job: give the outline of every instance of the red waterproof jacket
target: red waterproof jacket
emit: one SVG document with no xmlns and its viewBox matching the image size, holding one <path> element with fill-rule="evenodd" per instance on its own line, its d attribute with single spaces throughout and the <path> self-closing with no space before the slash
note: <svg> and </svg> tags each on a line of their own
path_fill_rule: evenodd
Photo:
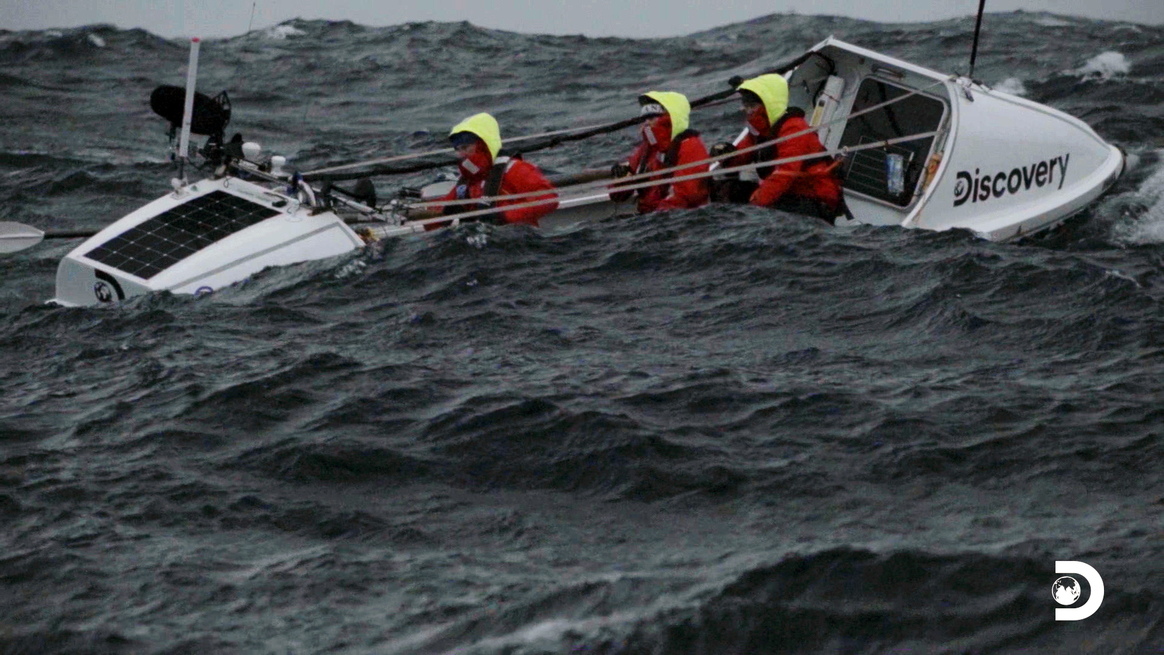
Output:
<svg viewBox="0 0 1164 655">
<path fill-rule="evenodd" d="M 664 151 L 644 141 L 636 148 L 627 162 L 631 171 L 638 173 L 646 173 L 708 159 L 707 150 L 698 133 L 692 129 L 678 135 Z M 709 202 L 709 187 L 706 177 L 650 187 L 638 190 L 637 211 L 642 214 L 658 211 L 699 207 Z M 707 171 L 710 164 L 704 162 L 669 173 L 649 178 L 651 181 Z M 625 194 L 615 191 L 610 194 L 614 200 L 625 199 Z M 640 183 L 647 180 L 641 180 L 634 183 Z"/>
<path fill-rule="evenodd" d="M 829 159 L 808 159 L 780 164 L 773 170 L 766 168 L 757 169 L 762 181 L 749 200 L 753 205 L 772 206 L 786 194 L 818 200 L 835 209 L 841 203 L 841 182 L 833 172 L 835 167 Z M 732 166 L 826 152 L 815 132 L 808 132 L 770 147 L 742 154 L 730 160 Z M 774 129 L 756 134 L 754 129 L 747 131 L 734 143 L 738 150 L 778 138 L 782 138 L 811 129 L 805 120 L 803 111 L 791 107 L 777 123 Z"/>
<path fill-rule="evenodd" d="M 455 187 L 444 197 L 448 200 L 483 197 L 485 184 L 495 166 L 506 166 L 497 195 L 509 195 L 544 190 L 549 193 L 512 200 L 497 200 L 495 206 L 500 209 L 507 206 L 542 200 L 549 200 L 557 197 L 552 184 L 545 177 L 536 166 L 521 159 L 510 159 L 500 158 L 489 167 L 471 175 L 463 166 L 460 170 L 462 176 Z M 507 224 L 526 224 L 537 226 L 541 217 L 555 210 L 558 206 L 558 202 L 549 202 L 540 205 L 499 212 Z M 464 212 L 479 209 L 473 205 L 450 206 L 462 208 Z"/>
</svg>

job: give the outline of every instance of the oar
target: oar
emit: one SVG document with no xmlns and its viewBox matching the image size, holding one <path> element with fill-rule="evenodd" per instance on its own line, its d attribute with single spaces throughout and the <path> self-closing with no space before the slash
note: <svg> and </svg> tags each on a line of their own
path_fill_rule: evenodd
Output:
<svg viewBox="0 0 1164 655">
<path fill-rule="evenodd" d="M 585 170 L 577 173 L 550 177 L 550 181 L 554 184 L 555 188 L 560 188 L 573 185 L 587 183 L 611 178 L 611 169 L 607 166 L 606 168 L 592 169 Z"/>
<path fill-rule="evenodd" d="M 86 238 L 95 235 L 97 231 L 72 230 L 52 231 L 43 231 L 28 225 L 14 222 L 0 222 L 0 252 L 5 254 L 18 252 L 39 244 L 43 239 L 61 239 Z"/>
<path fill-rule="evenodd" d="M 401 166 L 371 166 L 359 172 L 339 173 L 308 172 L 303 174 L 303 178 L 308 181 L 328 179 L 335 181 L 357 179 L 362 177 L 405 174 L 457 165 L 457 160 L 446 157 L 437 161 L 430 161 Z M 643 120 L 639 115 L 630 118 L 578 131 L 566 130 L 557 132 L 551 137 L 534 144 L 515 149 L 520 154 L 526 154 L 557 146 L 562 143 L 583 140 L 591 137 L 616 131 L 631 126 L 640 124 Z M 736 93 L 736 87 L 743 82 L 743 78 L 737 75 L 728 80 L 729 89 L 698 98 L 690 102 L 692 108 L 698 107 L 716 102 L 732 96 Z M 765 72 L 783 74 L 795 68 L 817 53 L 810 51 Z M 406 155 L 383 160 L 385 161 L 407 159 L 412 157 Z M 447 149 L 423 155 L 447 153 Z M 345 169 L 355 165 L 345 165 L 334 170 Z M 508 148 L 502 153 L 510 153 Z"/>
</svg>

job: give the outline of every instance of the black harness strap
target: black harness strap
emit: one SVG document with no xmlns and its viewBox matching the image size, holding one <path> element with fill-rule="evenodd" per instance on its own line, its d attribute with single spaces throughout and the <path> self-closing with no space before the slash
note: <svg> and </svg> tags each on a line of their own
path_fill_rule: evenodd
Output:
<svg viewBox="0 0 1164 655">
<path fill-rule="evenodd" d="M 792 107 L 787 109 L 783 115 L 779 118 L 775 124 L 771 126 L 768 135 L 760 135 L 757 138 L 764 140 L 772 140 L 777 138 L 785 122 L 794 116 L 801 117 L 805 116 L 804 111 L 798 108 Z M 757 163 L 765 161 L 771 161 L 778 158 L 778 144 L 773 144 L 756 151 L 754 161 Z M 756 171 L 760 179 L 765 179 L 775 170 L 775 166 L 758 168 Z"/>
<path fill-rule="evenodd" d="M 488 197 L 494 197 L 499 194 L 502 184 L 504 176 L 508 169 L 512 159 L 506 159 L 505 161 L 495 162 L 483 186 L 483 196 Z M 492 202 L 489 206 L 493 206 Z"/>
<path fill-rule="evenodd" d="M 482 188 L 482 196 L 487 197 L 494 197 L 499 194 L 505 174 L 511 162 L 519 157 L 498 159 L 491 168 Z M 482 202 L 479 206 L 465 205 L 455 205 L 445 206 L 441 215 L 453 215 L 473 210 L 496 207 L 494 202 L 486 203 Z M 468 184 L 462 175 L 456 182 L 457 187 Z M 490 221 L 492 215 L 487 215 L 475 220 Z"/>
<path fill-rule="evenodd" d="M 780 131 L 787 120 L 794 117 L 804 118 L 806 114 L 801 108 L 791 107 L 785 113 L 770 129 L 769 136 L 765 137 L 761 136 L 765 140 L 772 140 L 778 138 Z M 755 162 L 769 161 L 779 159 L 779 144 L 774 144 L 756 151 Z M 805 167 L 819 163 L 832 163 L 835 157 L 823 154 L 818 157 L 801 160 Z M 758 176 L 762 179 L 766 178 L 774 171 L 776 167 L 762 167 L 757 169 Z"/>
<path fill-rule="evenodd" d="M 699 132 L 691 129 L 687 129 L 677 135 L 673 140 L 665 156 L 664 163 L 667 168 L 672 168 L 677 165 L 681 146 L 683 141 L 689 138 L 699 136 Z"/>
</svg>

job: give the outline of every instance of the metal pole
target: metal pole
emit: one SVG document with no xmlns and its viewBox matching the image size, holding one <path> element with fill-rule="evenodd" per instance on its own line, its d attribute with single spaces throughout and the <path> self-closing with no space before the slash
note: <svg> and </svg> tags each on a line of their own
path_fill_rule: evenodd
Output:
<svg viewBox="0 0 1164 655">
<path fill-rule="evenodd" d="M 184 180 L 184 168 L 187 158 L 188 148 L 192 119 L 192 115 L 196 84 L 200 39 L 194 36 L 191 40 L 191 47 L 188 68 L 183 120 L 178 154 L 180 170 L 179 177 Z"/>
</svg>

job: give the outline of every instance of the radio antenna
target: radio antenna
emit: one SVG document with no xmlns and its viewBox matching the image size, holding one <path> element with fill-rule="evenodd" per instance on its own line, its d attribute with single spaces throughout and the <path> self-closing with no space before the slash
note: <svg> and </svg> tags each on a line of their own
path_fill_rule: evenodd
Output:
<svg viewBox="0 0 1164 655">
<path fill-rule="evenodd" d="M 187 73 L 187 81 L 184 102 L 184 107 L 178 155 L 179 175 L 183 185 L 185 185 L 185 167 L 188 157 L 188 147 L 192 125 L 200 42 L 198 37 L 192 38 Z"/>
<path fill-rule="evenodd" d="M 968 77 L 973 81 L 973 76 L 979 41 L 979 37 L 986 0 L 980 0 L 976 23 L 975 27 L 972 51 L 970 62 L 970 68 Z"/>
</svg>

